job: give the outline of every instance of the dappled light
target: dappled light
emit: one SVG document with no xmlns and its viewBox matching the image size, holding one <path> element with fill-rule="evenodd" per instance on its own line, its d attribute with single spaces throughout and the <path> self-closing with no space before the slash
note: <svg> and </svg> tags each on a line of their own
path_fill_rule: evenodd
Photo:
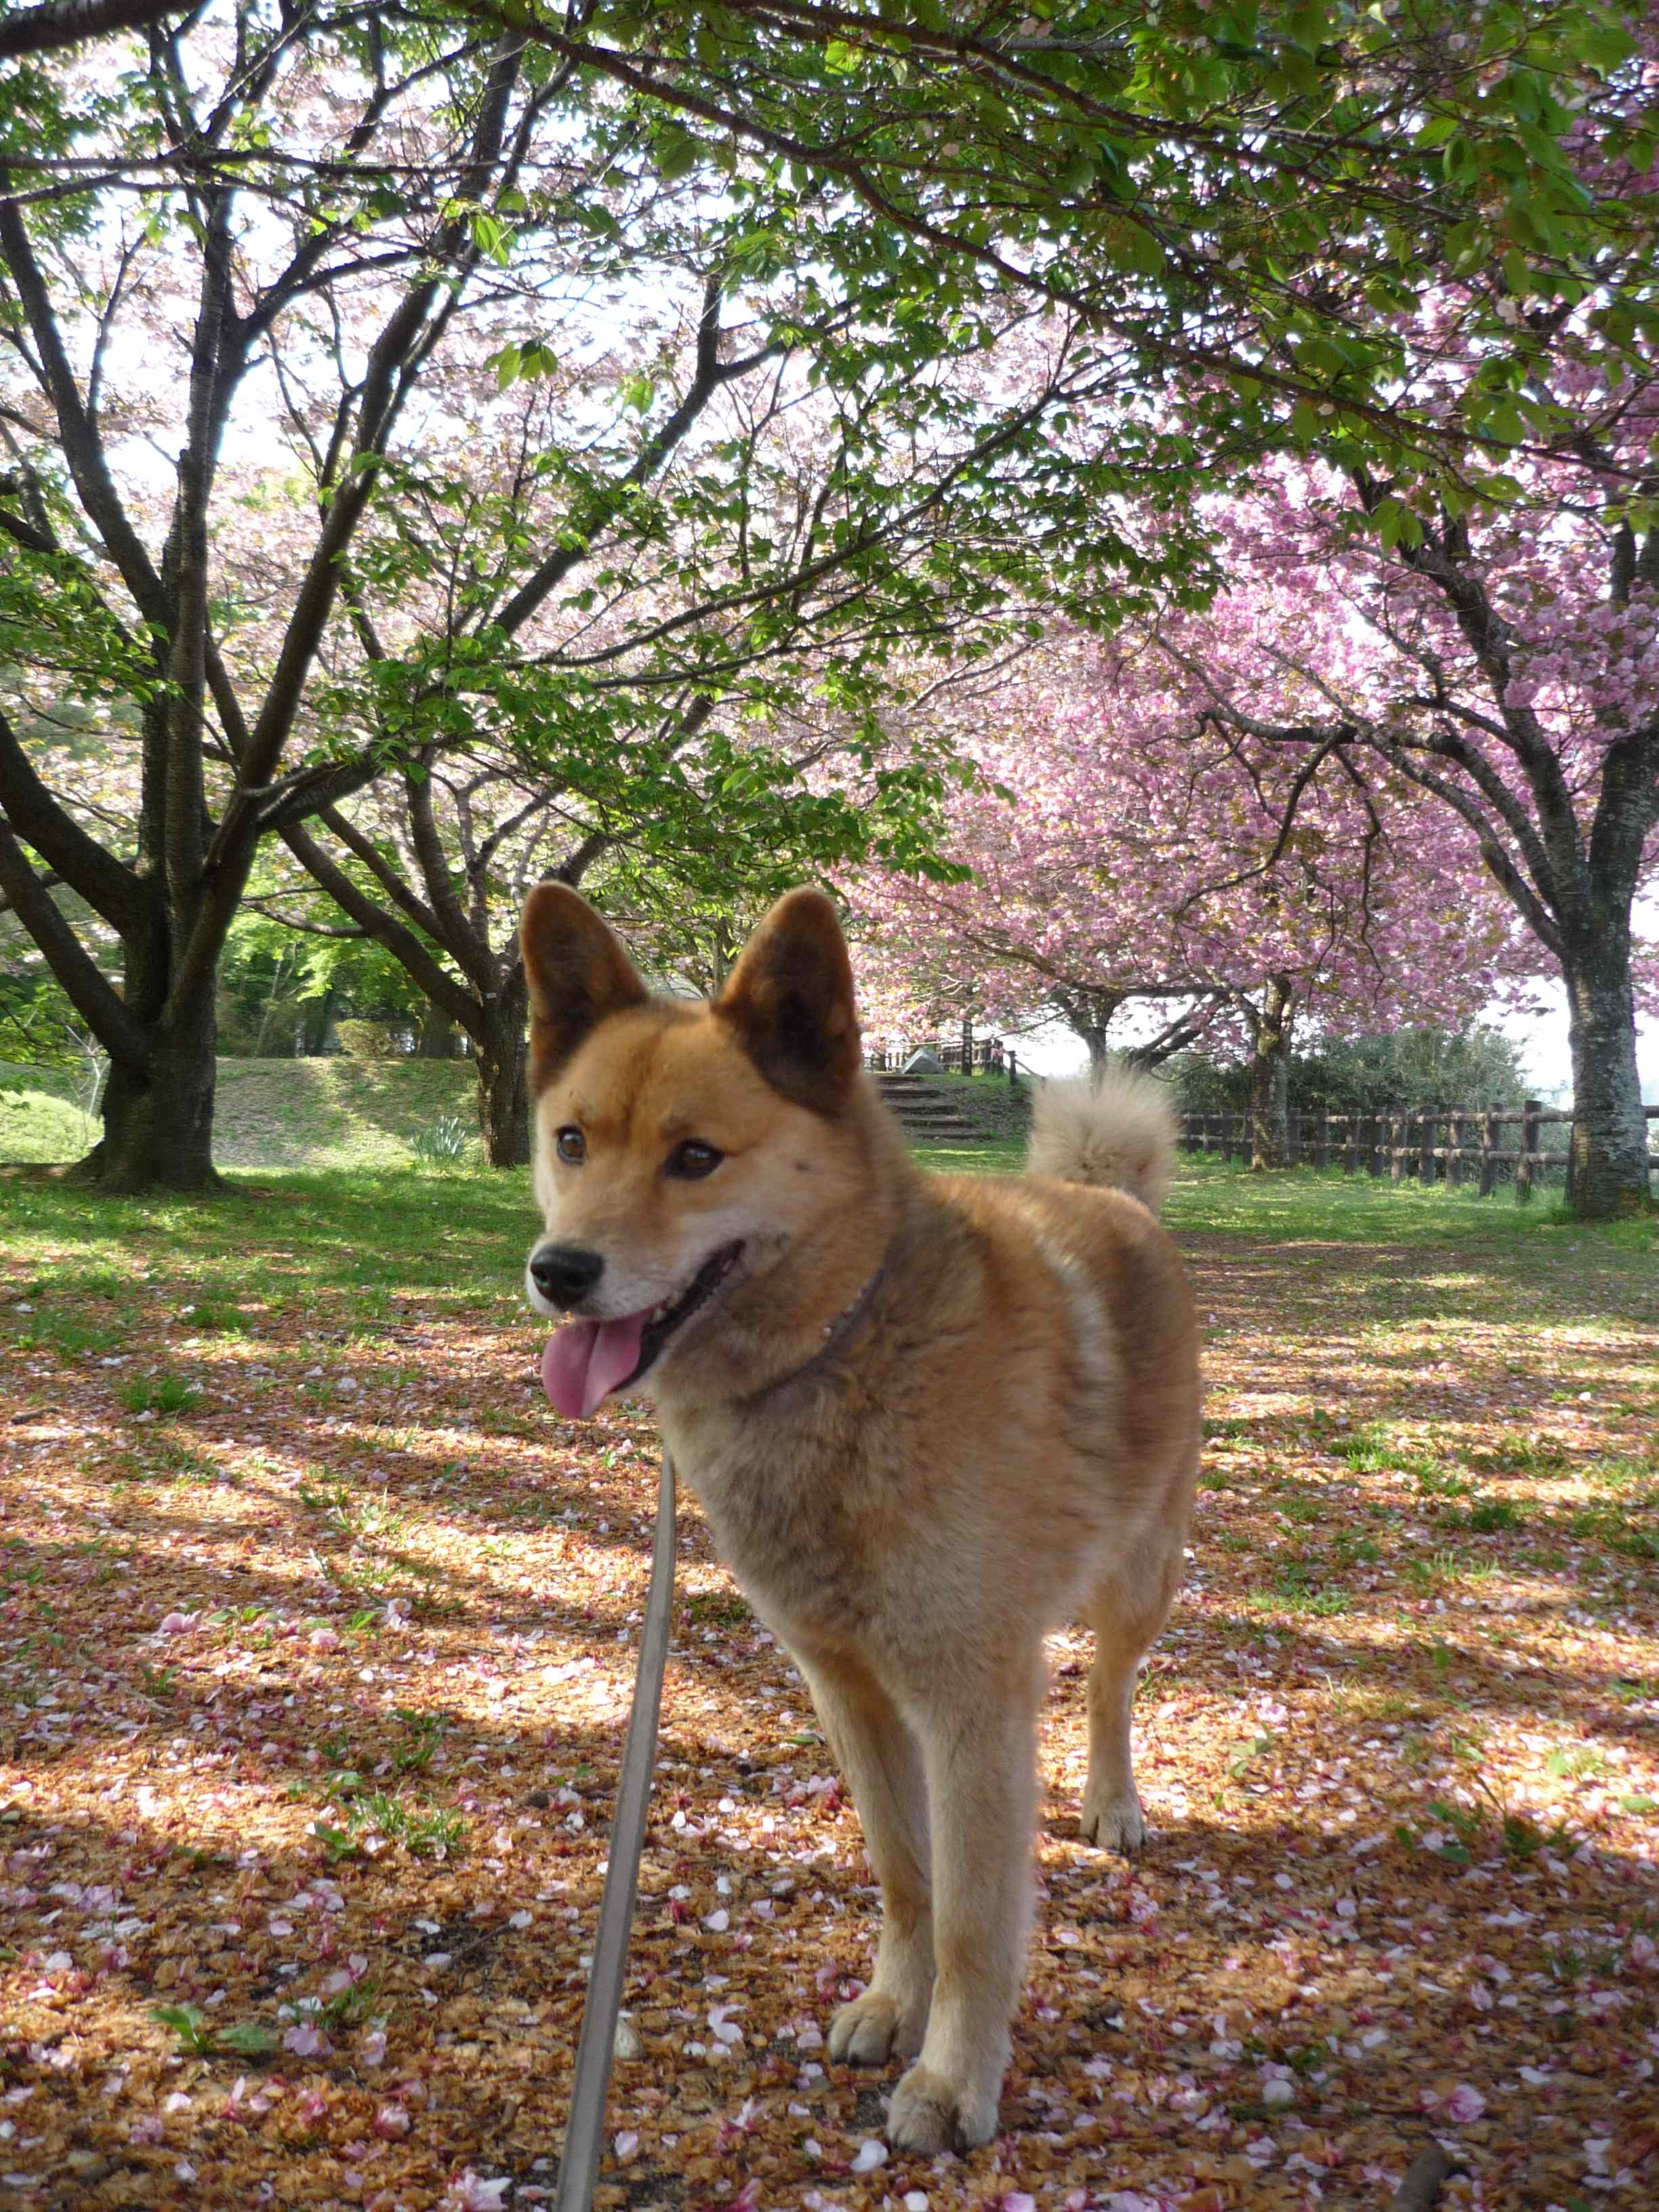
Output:
<svg viewBox="0 0 1659 2212">
<path fill-rule="evenodd" d="M 615 2078 L 601 2203 L 874 2206 L 920 2191 L 936 2209 L 1118 2189 L 1134 2204 L 1250 2208 L 1379 2202 L 1414 2152 L 1437 2136 L 1468 2165 L 1448 2203 L 1638 2202 L 1652 2155 L 1659 1652 L 1656 1273 L 1638 1231 L 1597 1239 L 1519 1210 L 1298 1176 L 1272 1187 L 1202 1166 L 1170 1200 L 1207 1334 L 1206 1441 L 1188 1584 L 1146 1672 L 1137 1710 L 1151 1845 L 1131 1864 L 1080 1841 L 1086 1635 L 1056 1635 L 1042 1735 L 1039 1899 L 1000 2139 L 968 2159 L 906 2160 L 881 2140 L 887 2079 L 828 2063 L 828 2014 L 869 1973 L 878 1905 L 856 1820 L 799 1679 L 714 1559 L 690 1501 L 628 1998 L 635 2038 Z M 3 1850 L 6 2188 L 19 2206 L 364 2205 L 382 2212 L 551 2197 L 647 1576 L 657 1441 L 639 1407 L 562 1425 L 534 1388 L 539 1334 L 518 1302 L 528 1208 L 516 1179 L 383 1175 L 355 1188 L 275 1176 L 214 1206 L 112 1202 L 17 1182 L 3 1189 Z"/>
</svg>

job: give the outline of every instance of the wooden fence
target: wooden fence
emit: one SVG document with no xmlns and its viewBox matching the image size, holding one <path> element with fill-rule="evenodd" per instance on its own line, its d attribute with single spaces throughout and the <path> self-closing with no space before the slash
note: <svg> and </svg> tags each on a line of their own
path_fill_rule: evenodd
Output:
<svg viewBox="0 0 1659 2212">
<path fill-rule="evenodd" d="M 963 1039 L 951 1043 L 933 1038 L 909 1042 L 893 1049 L 871 1048 L 865 1054 L 865 1066 L 878 1072 L 899 1072 L 915 1051 L 922 1048 L 933 1054 L 948 1073 L 986 1073 L 1007 1076 L 1012 1083 L 1017 1079 L 1017 1055 L 1000 1038 Z"/>
<path fill-rule="evenodd" d="M 1404 1180 L 1413 1176 L 1425 1184 L 1441 1180 L 1455 1186 L 1477 1182 L 1480 1196 L 1488 1195 L 1500 1181 L 1511 1180 L 1522 1194 L 1546 1182 L 1552 1170 L 1567 1174 L 1571 1138 L 1547 1146 L 1543 1132 L 1572 1125 L 1573 1109 L 1547 1109 L 1538 1100 L 1528 1100 L 1519 1108 L 1434 1105 L 1411 1113 L 1403 1109 L 1348 1114 L 1290 1112 L 1287 1163 Z M 1181 1143 L 1189 1154 L 1218 1152 L 1224 1163 L 1251 1157 L 1251 1116 L 1245 1112 L 1181 1115 Z M 1644 1109 L 1650 1122 L 1659 1118 L 1659 1104 Z M 1519 1142 L 1505 1143 L 1504 1133 L 1516 1129 Z M 1650 1166 L 1659 1167 L 1659 1154 L 1650 1154 Z"/>
</svg>

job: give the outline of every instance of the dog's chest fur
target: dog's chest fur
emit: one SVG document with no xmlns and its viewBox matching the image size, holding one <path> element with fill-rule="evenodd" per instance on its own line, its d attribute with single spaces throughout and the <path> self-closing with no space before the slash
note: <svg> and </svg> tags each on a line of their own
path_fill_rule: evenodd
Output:
<svg viewBox="0 0 1659 2212">
<path fill-rule="evenodd" d="M 695 1417 L 664 1422 L 677 1466 L 703 1505 L 718 1551 L 764 1618 L 791 1644 L 858 1640 L 884 1604 L 879 1544 L 879 1483 L 860 1444 L 849 1438 L 840 1451 L 827 1449 L 818 1437 L 774 1417 L 737 1427 L 724 1419 L 704 1421 Z"/>
</svg>

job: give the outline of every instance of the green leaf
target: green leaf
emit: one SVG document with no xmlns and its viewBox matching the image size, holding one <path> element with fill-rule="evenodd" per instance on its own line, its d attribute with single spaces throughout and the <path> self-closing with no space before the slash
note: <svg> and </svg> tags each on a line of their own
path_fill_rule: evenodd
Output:
<svg viewBox="0 0 1659 2212">
<path fill-rule="evenodd" d="M 1455 136 L 1462 126 L 1457 118 L 1447 114 L 1432 118 L 1418 131 L 1413 141 L 1414 147 L 1426 151 L 1443 145 Z"/>
<path fill-rule="evenodd" d="M 671 124 L 659 130 L 655 137 L 658 173 L 665 182 L 673 182 L 688 174 L 697 164 L 703 152 L 700 140 L 676 124 Z"/>
<path fill-rule="evenodd" d="M 1573 34 L 1577 51 L 1590 65 L 1605 76 L 1633 58 L 1638 51 L 1636 41 L 1621 26 L 1606 20 L 1589 24 Z"/>
</svg>

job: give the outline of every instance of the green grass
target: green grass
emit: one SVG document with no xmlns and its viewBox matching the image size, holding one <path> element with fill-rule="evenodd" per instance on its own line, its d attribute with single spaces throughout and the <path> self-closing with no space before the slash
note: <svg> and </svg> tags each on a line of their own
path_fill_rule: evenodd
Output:
<svg viewBox="0 0 1659 2212">
<path fill-rule="evenodd" d="M 187 1411 L 200 1395 L 200 1387 L 177 1375 L 165 1373 L 150 1376 L 136 1378 L 121 1387 L 121 1399 L 128 1412 L 168 1415 Z"/>
<path fill-rule="evenodd" d="M 24 1162 L 58 1161 L 76 1158 L 95 1138 L 97 1130 L 74 1103 L 74 1084 L 67 1071 L 37 1068 L 0 1061 L 0 1160 Z"/>
<path fill-rule="evenodd" d="M 915 1147 L 915 1157 L 925 1166 L 946 1173 L 994 1174 L 1015 1174 L 1023 1171 L 1026 1144 L 1021 1137 L 988 1141 L 983 1144 Z"/>
<path fill-rule="evenodd" d="M 445 1122 L 462 1123 L 469 1140 L 465 1164 L 477 1164 L 476 1073 L 470 1062 L 419 1060 L 367 1061 L 333 1057 L 307 1060 L 221 1059 L 217 1066 L 215 1157 L 222 1169 L 386 1170 L 420 1164 L 422 1145 Z M 97 1133 L 68 1099 L 66 1075 L 0 1064 L 0 1163 L 65 1163 L 83 1154 Z M 919 1154 L 930 1164 L 961 1171 L 998 1173 L 1018 1170 L 1024 1154 L 1025 1098 L 999 1079 L 946 1077 L 941 1081 L 984 1133 L 981 1144 L 927 1149 Z"/>
<path fill-rule="evenodd" d="M 537 1220 L 525 1170 L 434 1176 L 412 1170 L 360 1169 L 352 1173 L 231 1173 L 226 1189 L 212 1198 L 115 1198 L 61 1183 L 0 1178 L 0 1248 L 6 1258 L 3 1287 L 24 1298 L 45 1284 L 70 1309 L 58 1326 L 119 1321 L 100 1298 L 90 1307 L 71 1301 L 69 1285 L 118 1271 L 131 1294 L 145 1295 L 143 1269 L 163 1267 L 174 1288 L 149 1291 L 181 1339 L 197 1333 L 179 1306 L 191 1302 L 237 1313 L 256 1335 L 267 1318 L 296 1314 L 312 1326 L 380 1326 L 395 1300 L 416 1300 L 436 1318 L 491 1310 L 532 1318 L 525 1308 L 520 1273 Z M 23 1316 L 0 1306 L 0 1346 L 28 1339 L 45 1307 Z"/>
<path fill-rule="evenodd" d="M 1175 1231 L 1250 1235 L 1281 1245 L 1300 1243 L 1441 1245 L 1470 1253 L 1510 1249 L 1659 1254 L 1659 1222 L 1635 1222 L 1589 1230 L 1565 1219 L 1559 1207 L 1520 1207 L 1505 1194 L 1483 1200 L 1469 1191 L 1301 1169 L 1260 1176 L 1208 1158 L 1182 1155 L 1164 1217 Z M 337 1057 L 316 1060 L 220 1060 L 218 1066 L 215 1157 L 223 1170 L 391 1170 L 418 1164 L 417 1143 L 447 1116 L 476 1126 L 476 1072 L 469 1061 L 362 1061 Z M 68 1074 L 0 1064 L 0 1160 L 22 1164 L 74 1159 L 86 1149 L 89 1127 L 69 1099 Z M 933 1078 L 982 1128 L 982 1140 L 968 1146 L 916 1148 L 919 1161 L 947 1172 L 1017 1173 L 1024 1164 L 1027 1097 L 995 1076 Z M 458 1194 L 477 1186 L 465 1168 L 477 1165 L 477 1145 L 453 1178 Z M 225 1285 L 223 1304 L 236 1306 L 234 1285 Z"/>
<path fill-rule="evenodd" d="M 116 1199 L 58 1183 L 0 1179 L 0 1240 L 12 1261 L 11 1295 L 40 1302 L 3 1334 L 90 1350 L 124 1328 L 140 1247 L 162 1253 L 174 1287 L 167 1308 L 181 1335 L 259 1331 L 262 1317 L 308 1301 L 320 1285 L 349 1292 L 349 1325 L 370 1335 L 386 1324 L 392 1300 L 419 1294 L 438 1308 L 475 1309 L 480 1297 L 516 1308 L 521 1299 L 518 1273 L 536 1221 L 526 1171 L 465 1170 L 446 1175 L 360 1163 L 352 1172 L 229 1172 L 228 1188 L 216 1199 Z M 1468 1313 L 1502 1307 L 1519 1285 L 1547 1311 L 1562 1306 L 1556 1272 L 1565 1256 L 1583 1263 L 1575 1272 L 1652 1282 L 1659 1231 L 1646 1224 L 1565 1229 L 1502 1201 L 1355 1183 L 1293 1171 L 1278 1182 L 1202 1165 L 1178 1182 L 1166 1212 L 1178 1236 L 1245 1233 L 1266 1244 L 1306 1243 L 1332 1249 L 1329 1289 L 1340 1295 L 1346 1266 L 1340 1247 L 1435 1244 L 1469 1263 L 1431 1293 L 1440 1310 Z M 1392 1466 L 1432 1478 L 1433 1461 L 1380 1425 L 1367 1425 L 1342 1443 L 1341 1455 L 1356 1472 Z M 1014 1172 L 1024 1147 L 1010 1144 L 919 1151 L 921 1162 L 953 1172 Z M 1648 1470 L 1638 1462 L 1607 1469 L 1608 1487 L 1642 1485 Z M 430 1071 L 452 1079 L 467 1071 L 429 1062 Z"/>
<path fill-rule="evenodd" d="M 1028 1083 L 1010 1086 L 1006 1075 L 981 1074 L 969 1078 L 950 1073 L 926 1078 L 927 1082 L 946 1095 L 950 1102 L 994 1146 L 1009 1143 L 1023 1149 L 1030 1123 L 1031 1091 Z"/>
<path fill-rule="evenodd" d="M 460 1120 L 470 1134 L 476 1127 L 476 1073 L 470 1062 L 415 1060 L 369 1061 L 337 1058 L 308 1060 L 219 1060 L 216 1107 L 216 1158 L 222 1168 L 391 1168 L 412 1164 L 416 1142 L 446 1117 Z M 87 1150 L 89 1125 L 64 1095 L 66 1080 L 55 1072 L 0 1066 L 0 1159 L 21 1163 L 70 1161 Z"/>
<path fill-rule="evenodd" d="M 1589 1227 L 1567 1219 L 1557 1208 L 1522 1207 L 1503 1193 L 1484 1200 L 1466 1188 L 1431 1187 L 1302 1168 L 1255 1176 L 1245 1169 L 1182 1154 L 1164 1217 L 1173 1228 L 1254 1235 L 1280 1246 L 1304 1242 L 1445 1246 L 1470 1252 L 1522 1248 L 1561 1251 L 1630 1252 L 1659 1256 L 1659 1218 Z"/>
</svg>

